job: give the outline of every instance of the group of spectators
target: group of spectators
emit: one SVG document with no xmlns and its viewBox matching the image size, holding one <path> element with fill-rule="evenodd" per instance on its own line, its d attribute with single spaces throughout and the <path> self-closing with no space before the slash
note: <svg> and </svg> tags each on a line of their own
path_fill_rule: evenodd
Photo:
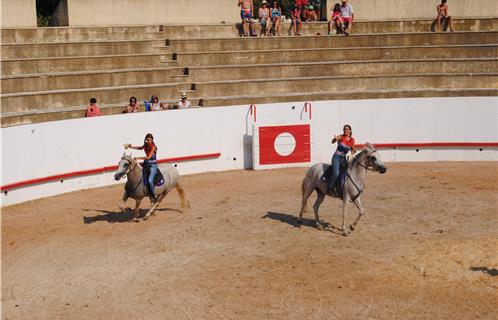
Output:
<svg viewBox="0 0 498 320">
<path fill-rule="evenodd" d="M 294 35 L 301 35 L 302 23 L 322 20 L 321 14 L 322 8 L 321 0 L 295 0 L 290 13 L 291 25 L 291 29 Z M 263 0 L 258 11 L 258 20 L 261 25 L 260 35 L 268 36 L 273 35 L 280 36 L 280 25 L 285 18 L 283 14 L 279 2 L 274 1 L 270 4 L 265 0 Z M 339 33 L 343 33 L 348 35 L 351 30 L 353 18 L 353 10 L 351 4 L 346 0 L 342 0 L 340 4 L 338 3 L 334 6 L 333 15 L 329 22 L 329 34 L 331 34 L 331 29 L 334 25 Z M 257 36 L 255 29 L 254 5 L 253 0 L 238 0 L 238 4 L 241 10 L 240 16 L 242 21 L 242 36 Z"/>
<path fill-rule="evenodd" d="M 290 13 L 291 25 L 291 29 L 294 35 L 301 36 L 302 23 L 321 20 L 321 0 L 295 0 Z M 267 1 L 263 0 L 258 11 L 258 18 L 261 25 L 261 29 L 260 36 L 280 35 L 280 25 L 284 18 L 280 4 L 274 0 L 270 6 Z M 333 34 L 333 30 L 337 34 L 349 35 L 353 26 L 354 14 L 352 5 L 346 0 L 341 0 L 340 3 L 335 3 L 332 9 L 331 16 L 328 22 L 328 35 Z M 243 32 L 242 36 L 256 36 L 254 14 L 254 7 L 253 0 L 238 0 L 238 4 L 241 9 L 241 16 Z M 443 30 L 447 26 L 453 32 L 452 20 L 448 13 L 447 0 L 441 0 L 441 4 L 437 6 L 436 31 Z"/>
<path fill-rule="evenodd" d="M 153 95 L 149 101 L 144 101 L 144 111 L 158 111 L 174 109 L 182 109 L 191 108 L 191 102 L 189 101 L 186 93 L 181 93 L 181 100 L 177 104 L 171 105 L 167 103 L 160 102 L 157 96 Z M 91 98 L 89 106 L 87 107 L 85 116 L 90 117 L 101 116 L 101 111 L 97 104 L 96 98 Z M 136 97 L 133 96 L 129 99 L 129 103 L 123 111 L 123 113 L 133 113 L 141 111 Z M 202 106 L 202 98 L 200 101 L 200 106 Z"/>
</svg>

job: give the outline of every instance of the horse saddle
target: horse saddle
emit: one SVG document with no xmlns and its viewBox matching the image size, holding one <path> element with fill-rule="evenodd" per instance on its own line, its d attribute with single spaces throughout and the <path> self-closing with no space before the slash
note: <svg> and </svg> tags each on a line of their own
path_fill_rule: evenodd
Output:
<svg viewBox="0 0 498 320">
<path fill-rule="evenodd" d="M 154 178 L 154 185 L 160 187 L 158 186 L 162 186 L 164 183 L 164 179 L 163 175 L 160 170 L 157 170 L 157 172 Z M 149 184 L 147 183 L 150 173 L 150 167 L 147 166 L 143 168 L 143 169 L 144 184 L 147 185 Z"/>
<path fill-rule="evenodd" d="M 330 189 L 328 193 L 329 195 L 341 198 L 342 199 L 343 198 L 344 190 L 344 185 L 347 174 L 347 165 L 342 164 L 340 168 L 340 172 L 339 175 L 334 184 Z M 327 187 L 331 178 L 332 180 L 332 166 L 329 166 L 324 173 L 322 177 L 322 179 L 327 185 Z"/>
</svg>

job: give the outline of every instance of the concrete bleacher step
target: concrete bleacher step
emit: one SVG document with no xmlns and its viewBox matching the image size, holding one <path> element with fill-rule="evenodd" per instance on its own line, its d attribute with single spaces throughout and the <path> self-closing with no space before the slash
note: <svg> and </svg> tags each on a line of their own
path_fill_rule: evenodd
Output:
<svg viewBox="0 0 498 320">
<path fill-rule="evenodd" d="M 145 84 L 164 83 L 168 83 L 172 82 L 172 74 L 175 68 L 165 67 L 157 67 L 153 68 L 144 68 L 126 69 L 106 70 L 51 73 L 32 74 L 22 75 L 10 75 L 1 77 L 1 88 L 3 94 L 19 92 L 31 92 L 53 90 L 75 89 L 101 87 L 119 86 Z M 182 71 L 183 67 L 178 69 Z"/>
<path fill-rule="evenodd" d="M 218 80 L 235 80 L 259 78 L 263 75 L 270 78 L 346 75 L 381 75 L 440 73 L 475 73 L 498 72 L 498 58 L 482 58 L 480 59 L 431 59 L 351 61 L 329 61 L 292 63 L 233 65 L 213 66 L 199 66 L 187 68 L 189 74 L 185 74 L 185 68 L 176 67 L 127 69 L 53 73 L 1 76 L 1 82 L 2 93 L 27 92 L 118 86 L 141 84 L 172 83 Z"/>
<path fill-rule="evenodd" d="M 187 83 L 160 83 L 158 84 L 150 84 L 126 86 L 119 86 L 77 89 L 30 92 L 3 94 L 1 95 L 2 112 L 25 112 L 31 110 L 40 110 L 54 108 L 65 108 L 71 106 L 82 106 L 86 105 L 91 97 L 95 97 L 102 104 L 113 104 L 125 101 L 130 97 L 134 96 L 141 101 L 145 99 L 149 100 L 151 95 L 157 95 L 160 99 L 178 97 L 182 91 L 186 91 L 191 89 L 191 84 Z"/>
<path fill-rule="evenodd" d="M 178 25 L 164 25 L 162 35 L 171 39 L 201 38 L 235 37 L 239 36 L 239 30 L 236 24 L 189 25 L 182 26 Z M 421 19 L 415 20 L 375 21 L 356 21 L 353 28 L 353 34 L 360 33 L 397 33 L 401 32 L 405 33 L 414 32 L 430 32 L 433 20 Z M 483 31 L 498 30 L 498 18 L 478 18 L 476 19 L 454 19 L 453 23 L 456 31 Z M 302 35 L 315 35 L 319 33 L 323 35 L 327 34 L 327 22 L 304 23 L 302 30 Z M 285 36 L 289 34 L 290 22 L 281 25 L 281 36 Z M 259 35 L 260 28 L 259 24 L 256 24 L 256 30 Z"/>
<path fill-rule="evenodd" d="M 36 28 L 5 28 L 0 30 L 3 44 L 47 42 L 73 42 L 86 41 L 140 39 L 185 38 L 238 37 L 238 30 L 233 22 L 224 24 L 190 25 L 172 25 L 164 24 L 163 31 L 159 31 L 159 25 L 131 26 L 58 27 Z M 433 20 L 421 19 L 411 20 L 374 21 L 356 21 L 354 26 L 353 33 L 429 32 Z M 456 31 L 475 31 L 498 30 L 498 18 L 455 19 L 453 21 Z M 304 35 L 314 35 L 318 32 L 324 34 L 328 31 L 326 22 L 305 23 L 302 30 Z M 282 24 L 281 35 L 287 35 L 290 23 Z"/>
<path fill-rule="evenodd" d="M 203 97 L 204 107 L 219 106 L 244 105 L 283 102 L 296 102 L 296 106 L 302 106 L 305 101 L 332 100 L 370 99 L 389 98 L 439 97 L 449 96 L 451 97 L 462 96 L 466 96 L 470 97 L 479 96 L 498 96 L 498 88 L 487 89 L 470 87 L 464 89 L 456 88 L 398 89 L 368 90 L 345 90 L 337 91 L 278 93 L 272 93 L 261 95 L 249 95 L 219 96 Z M 79 106 L 68 108 L 55 108 L 39 110 L 33 110 L 25 112 L 13 112 L 7 113 L 3 112 L 1 118 L 1 126 L 6 127 L 25 124 L 80 118 L 84 117 L 86 106 Z M 123 113 L 127 102 L 123 101 L 121 103 L 110 105 L 100 105 L 103 115 L 114 115 Z M 199 98 L 192 96 L 192 104 L 196 107 Z M 159 112 L 182 112 L 182 110 L 169 110 Z M 133 113 L 121 116 L 128 116 L 133 117 Z M 143 105 L 139 109 L 143 112 Z M 172 105 L 176 100 L 171 100 Z"/>
<path fill-rule="evenodd" d="M 58 72 L 81 71 L 99 70 L 120 69 L 138 68 L 159 67 L 174 66 L 178 63 L 175 61 L 171 61 L 170 57 L 161 54 L 153 53 L 151 54 L 125 54 L 115 55 L 93 56 L 60 57 L 52 58 L 7 59 L 2 60 L 2 75 L 13 75 L 43 73 Z"/>
<path fill-rule="evenodd" d="M 232 80 L 255 79 L 263 77 L 274 78 L 323 76 L 340 76 L 355 75 L 359 76 L 378 75 L 416 74 L 439 73 L 443 74 L 460 73 L 482 73 L 491 72 L 498 73 L 498 58 L 466 58 L 464 59 L 419 59 L 385 60 L 331 61 L 294 63 L 256 64 L 212 66 L 196 66 L 188 68 L 189 72 L 188 81 L 193 82 L 218 80 L 216 81 Z"/>
<path fill-rule="evenodd" d="M 313 36 L 291 37 L 253 37 L 240 39 L 238 38 L 221 38 L 211 39 L 207 38 L 191 39 L 178 39 L 169 41 L 172 51 L 179 53 L 203 51 L 230 51 L 289 49 L 351 47 L 407 46 L 436 45 L 456 45 L 485 44 L 489 43 L 493 44 L 498 43 L 498 31 L 484 31 L 480 32 L 462 32 L 440 33 L 403 33 L 381 34 L 355 34 L 348 36 Z"/>
<path fill-rule="evenodd" d="M 352 90 L 330 91 L 313 92 L 275 93 L 260 95 L 244 95 L 203 97 L 204 107 L 219 106 L 244 105 L 283 102 L 296 102 L 296 107 L 300 100 L 303 107 L 305 101 L 336 100 L 376 99 L 399 98 L 436 97 L 454 97 L 465 96 L 469 97 L 484 96 L 498 96 L 498 88 L 487 89 L 470 87 L 465 89 L 455 88 L 451 89 L 447 88 L 403 89 L 363 90 Z"/>
<path fill-rule="evenodd" d="M 43 42 L 44 43 L 12 44 L 1 44 L 1 55 L 2 59 L 37 58 L 50 57 L 90 56 L 113 55 L 124 54 L 168 53 L 168 49 L 163 40 L 108 40 L 104 41 L 78 42 L 51 43 Z"/>
<path fill-rule="evenodd" d="M 157 25 L 149 25 L 147 26 L 105 26 L 83 27 L 57 27 L 35 28 L 5 28 L 0 30 L 3 44 L 36 43 L 43 42 L 69 42 L 92 41 L 122 40 L 135 39 L 152 39 L 164 37 L 162 33 Z"/>
<path fill-rule="evenodd" d="M 236 80 L 201 82 L 196 82 L 196 96 L 201 97 L 207 97 L 222 93 L 228 96 L 240 94 L 257 95 L 274 92 L 275 93 L 308 92 L 352 90 L 364 90 L 403 89 L 442 88 L 458 88 L 463 89 L 471 87 L 484 88 L 498 88 L 498 73 L 470 74 L 439 74 L 405 75 L 401 74 L 386 76 L 382 75 L 370 76 L 334 76 L 282 78 L 280 79 L 272 78 L 268 78 L 241 80 Z"/>
<path fill-rule="evenodd" d="M 461 45 L 415 46 L 375 47 L 331 48 L 296 49 L 257 50 L 251 51 L 235 51 L 201 52 L 179 53 L 176 56 L 179 66 L 196 66 L 250 64 L 292 62 L 315 62 L 327 60 L 332 61 L 399 59 L 441 59 L 464 58 L 494 58 L 498 49 L 498 44 L 485 44 L 483 45 Z"/>
</svg>

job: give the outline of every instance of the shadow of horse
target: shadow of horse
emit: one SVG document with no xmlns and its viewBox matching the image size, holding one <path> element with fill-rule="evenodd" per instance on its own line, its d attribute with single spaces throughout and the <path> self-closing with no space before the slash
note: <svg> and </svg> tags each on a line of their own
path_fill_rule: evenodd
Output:
<svg viewBox="0 0 498 320">
<path fill-rule="evenodd" d="M 90 224 L 99 221 L 106 221 L 109 223 L 114 223 L 131 222 L 134 218 L 134 214 L 132 210 L 126 211 L 125 212 L 119 211 L 116 212 L 104 210 L 96 210 L 84 209 L 85 211 L 98 212 L 103 213 L 103 214 L 92 216 L 84 216 L 83 219 L 84 224 Z M 171 211 L 180 212 L 182 211 L 177 209 L 171 208 L 163 208 L 159 209 L 156 209 L 156 211 Z M 139 209 L 139 213 L 138 218 L 143 218 L 147 212 L 147 209 Z"/>
<path fill-rule="evenodd" d="M 277 220 L 288 224 L 294 227 L 299 228 L 302 226 L 309 227 L 317 229 L 314 219 L 303 218 L 300 222 L 298 217 L 288 214 L 268 211 L 265 215 L 260 218 L 264 219 L 268 219 Z M 324 225 L 325 230 L 335 234 L 342 235 L 342 231 L 336 227 L 331 224 L 327 222 L 322 221 L 323 227 Z"/>
<path fill-rule="evenodd" d="M 484 273 L 486 273 L 491 276 L 498 276 L 498 270 L 494 268 L 490 269 L 486 267 L 470 267 L 472 268 L 468 268 L 472 271 L 480 271 Z"/>
</svg>

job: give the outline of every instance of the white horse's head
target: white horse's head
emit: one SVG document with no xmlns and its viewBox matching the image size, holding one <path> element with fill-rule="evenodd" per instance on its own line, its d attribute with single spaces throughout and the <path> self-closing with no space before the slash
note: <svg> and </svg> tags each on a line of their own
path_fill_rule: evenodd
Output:
<svg viewBox="0 0 498 320">
<path fill-rule="evenodd" d="M 131 157 L 131 153 L 130 155 L 126 155 L 125 151 L 123 154 L 119 163 L 118 164 L 118 168 L 115 173 L 114 176 L 115 180 L 118 181 L 124 176 L 128 174 L 132 169 L 135 164 L 136 166 L 136 161 Z"/>
<path fill-rule="evenodd" d="M 367 142 L 366 141 L 364 151 L 362 151 L 366 153 L 366 161 L 365 165 L 369 168 L 371 168 L 375 171 L 380 172 L 378 173 L 384 174 L 387 170 L 386 166 L 383 163 L 378 152 L 371 143 Z"/>
</svg>

